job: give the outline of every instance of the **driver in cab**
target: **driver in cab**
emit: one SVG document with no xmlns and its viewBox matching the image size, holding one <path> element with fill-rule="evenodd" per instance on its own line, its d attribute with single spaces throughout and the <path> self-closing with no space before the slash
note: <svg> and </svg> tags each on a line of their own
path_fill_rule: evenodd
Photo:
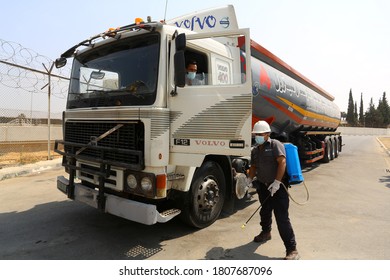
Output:
<svg viewBox="0 0 390 280">
<path fill-rule="evenodd" d="M 194 60 L 192 60 L 187 63 L 186 68 L 187 73 L 186 76 L 186 85 L 205 85 L 203 75 L 205 74 L 197 74 L 197 62 Z"/>
</svg>

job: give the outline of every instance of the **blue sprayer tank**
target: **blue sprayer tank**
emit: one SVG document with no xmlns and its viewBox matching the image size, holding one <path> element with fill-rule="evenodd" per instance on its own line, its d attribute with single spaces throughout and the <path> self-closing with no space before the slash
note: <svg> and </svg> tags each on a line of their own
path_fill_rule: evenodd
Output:
<svg viewBox="0 0 390 280">
<path fill-rule="evenodd" d="M 289 179 L 289 185 L 298 184 L 304 181 L 304 179 L 302 173 L 300 162 L 298 155 L 297 147 L 294 145 L 290 143 L 285 143 L 284 145 L 286 152 L 287 171 Z"/>
</svg>

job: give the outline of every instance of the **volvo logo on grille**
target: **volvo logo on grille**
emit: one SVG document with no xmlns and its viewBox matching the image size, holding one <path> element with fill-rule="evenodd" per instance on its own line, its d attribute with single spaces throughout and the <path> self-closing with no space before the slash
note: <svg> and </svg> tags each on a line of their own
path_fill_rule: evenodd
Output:
<svg viewBox="0 0 390 280">
<path fill-rule="evenodd" d="M 90 145 L 93 146 L 97 146 L 98 140 L 96 136 L 90 136 Z"/>
</svg>

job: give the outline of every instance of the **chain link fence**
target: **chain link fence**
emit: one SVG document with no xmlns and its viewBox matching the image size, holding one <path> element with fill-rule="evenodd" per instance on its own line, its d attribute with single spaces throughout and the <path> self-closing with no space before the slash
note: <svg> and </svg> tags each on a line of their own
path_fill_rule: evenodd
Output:
<svg viewBox="0 0 390 280">
<path fill-rule="evenodd" d="M 62 112 L 65 108 L 66 98 L 70 71 L 69 67 L 56 69 L 52 60 L 16 43 L 0 39 L 0 168 L 50 159 L 59 156 L 53 152 L 54 140 L 62 137 Z"/>
</svg>

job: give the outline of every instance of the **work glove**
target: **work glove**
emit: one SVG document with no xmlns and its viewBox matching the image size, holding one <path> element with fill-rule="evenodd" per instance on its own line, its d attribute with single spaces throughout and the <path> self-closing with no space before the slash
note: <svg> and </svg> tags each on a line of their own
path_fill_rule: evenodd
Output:
<svg viewBox="0 0 390 280">
<path fill-rule="evenodd" d="M 281 182 L 275 179 L 273 183 L 269 185 L 268 189 L 270 192 L 271 197 L 279 190 Z"/>
<path fill-rule="evenodd" d="M 252 180 L 254 180 L 248 177 L 246 178 L 247 182 L 248 189 L 253 187 Z"/>
</svg>

